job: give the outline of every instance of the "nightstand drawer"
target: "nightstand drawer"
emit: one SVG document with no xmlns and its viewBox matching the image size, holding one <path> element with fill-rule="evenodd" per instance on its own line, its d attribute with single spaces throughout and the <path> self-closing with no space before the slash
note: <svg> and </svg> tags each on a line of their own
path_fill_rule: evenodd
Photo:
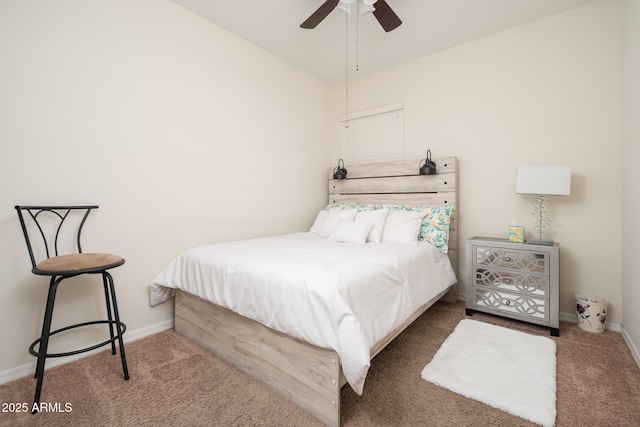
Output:
<svg viewBox="0 0 640 427">
<path fill-rule="evenodd" d="M 537 273 L 548 275 L 550 270 L 549 263 L 549 254 L 545 252 L 528 251 L 515 249 L 488 247 L 484 246 L 473 246 L 473 256 L 472 261 L 474 265 L 516 270 L 524 272 Z"/>
<path fill-rule="evenodd" d="M 549 297 L 549 277 L 545 276 L 528 273 L 523 273 L 516 271 L 504 270 L 474 266 L 472 278 L 474 286 L 480 286 L 499 291 L 506 291 L 531 296 L 548 299 Z"/>
<path fill-rule="evenodd" d="M 507 314 L 520 317 L 524 320 L 534 319 L 547 322 L 549 321 L 549 301 L 542 298 L 522 295 L 503 291 L 498 291 L 476 288 L 473 304 L 473 308 L 477 308 L 498 314 Z"/>
</svg>

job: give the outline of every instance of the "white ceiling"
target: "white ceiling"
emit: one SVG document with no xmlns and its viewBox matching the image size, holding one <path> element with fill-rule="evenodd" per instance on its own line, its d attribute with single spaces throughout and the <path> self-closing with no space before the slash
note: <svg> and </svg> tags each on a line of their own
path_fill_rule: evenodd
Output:
<svg viewBox="0 0 640 427">
<path fill-rule="evenodd" d="M 328 82 L 336 83 L 345 80 L 347 60 L 346 42 L 349 38 L 348 62 L 349 78 L 367 74 L 457 45 L 574 8 L 597 0 L 386 0 L 403 22 L 401 26 L 386 34 L 372 14 L 361 15 L 358 20 L 355 12 L 349 16 L 336 9 L 313 30 L 302 29 L 298 26 L 322 4 L 325 0 L 256 0 L 252 1 L 224 0 L 171 0 L 210 21 Z"/>
</svg>

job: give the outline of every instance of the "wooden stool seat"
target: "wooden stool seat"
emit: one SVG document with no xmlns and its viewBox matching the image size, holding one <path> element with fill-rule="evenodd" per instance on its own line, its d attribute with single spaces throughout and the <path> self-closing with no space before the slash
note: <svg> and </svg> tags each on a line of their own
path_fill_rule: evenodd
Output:
<svg viewBox="0 0 640 427">
<path fill-rule="evenodd" d="M 71 254 L 52 257 L 39 262 L 31 272 L 38 275 L 69 275 L 99 272 L 119 266 L 125 263 L 123 258 L 117 255 L 102 253 L 82 253 L 78 254 Z"/>
</svg>

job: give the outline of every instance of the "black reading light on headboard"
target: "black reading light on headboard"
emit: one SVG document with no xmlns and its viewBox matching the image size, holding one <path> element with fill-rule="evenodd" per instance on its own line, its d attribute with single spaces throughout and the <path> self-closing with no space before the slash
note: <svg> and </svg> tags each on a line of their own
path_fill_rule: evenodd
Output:
<svg viewBox="0 0 640 427">
<path fill-rule="evenodd" d="M 345 179 L 347 174 L 347 170 L 344 167 L 344 162 L 341 158 L 338 163 L 338 165 L 334 170 L 333 178 L 336 179 Z"/>
<path fill-rule="evenodd" d="M 430 150 L 427 150 L 427 155 L 426 159 L 423 159 L 425 163 L 422 166 L 422 161 L 420 162 L 421 166 L 420 165 L 419 173 L 423 175 L 431 174 L 435 174 L 436 172 L 436 163 L 431 160 L 431 154 Z"/>
</svg>

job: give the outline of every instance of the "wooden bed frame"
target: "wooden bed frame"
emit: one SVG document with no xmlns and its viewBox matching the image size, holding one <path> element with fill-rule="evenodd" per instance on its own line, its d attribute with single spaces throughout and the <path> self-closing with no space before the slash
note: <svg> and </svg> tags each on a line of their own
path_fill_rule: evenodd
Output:
<svg viewBox="0 0 640 427">
<path fill-rule="evenodd" d="M 339 358 L 335 351 L 315 346 L 266 327 L 260 323 L 187 293 L 177 290 L 175 301 L 175 331 L 195 342 L 228 363 L 264 384 L 330 426 L 340 426 L 340 389 L 346 382 L 341 370 Z M 457 194 L 457 169 L 455 156 L 433 160 L 437 163 L 437 173 L 432 175 L 418 175 L 419 162 L 398 162 L 370 165 L 350 166 L 346 180 L 332 180 L 332 170 L 329 177 L 329 202 L 401 204 L 436 206 L 455 205 L 451 221 L 449 245 L 449 259 L 457 273 Z M 457 299 L 457 283 L 420 307 L 405 323 L 394 330 L 371 350 L 371 359 L 441 297 L 454 303 Z"/>
</svg>

